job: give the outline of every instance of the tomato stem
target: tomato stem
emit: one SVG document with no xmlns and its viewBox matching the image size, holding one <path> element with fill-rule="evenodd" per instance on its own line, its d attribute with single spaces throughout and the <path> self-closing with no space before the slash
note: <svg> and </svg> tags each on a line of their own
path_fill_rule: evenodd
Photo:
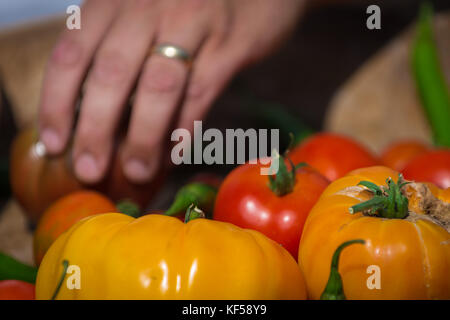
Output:
<svg viewBox="0 0 450 320">
<path fill-rule="evenodd" d="M 63 266 L 63 272 L 58 283 L 58 284 L 52 297 L 51 300 L 55 300 L 60 290 L 65 278 L 69 264 L 68 260 L 63 260 L 62 264 Z"/>
<path fill-rule="evenodd" d="M 193 204 L 191 204 L 186 211 L 185 220 L 184 222 L 187 223 L 193 220 L 200 218 L 204 218 L 206 217 L 204 212 L 196 206 Z"/>
<path fill-rule="evenodd" d="M 387 187 L 383 190 L 371 182 L 367 181 L 362 181 L 357 185 L 363 185 L 374 194 L 371 200 L 360 203 L 349 208 L 349 212 L 352 214 L 365 211 L 371 215 L 379 215 L 380 217 L 392 219 L 405 219 L 408 215 L 408 198 L 402 194 L 402 188 L 409 183 L 404 181 L 403 177 L 400 173 L 396 184 L 391 178 L 386 179 Z"/>
<path fill-rule="evenodd" d="M 177 193 L 174 201 L 167 211 L 165 211 L 165 215 L 174 216 L 178 216 L 186 212 L 187 209 L 193 204 L 203 209 L 208 217 L 212 216 L 215 200 L 217 193 L 217 189 L 210 185 L 202 183 L 191 183 L 181 188 Z"/>
<path fill-rule="evenodd" d="M 284 157 L 280 155 L 276 149 L 274 149 L 272 157 L 272 162 L 277 161 L 278 163 L 278 172 L 274 176 L 269 174 L 269 188 L 278 196 L 283 196 L 292 192 L 294 188 L 296 180 L 296 170 L 306 165 L 306 163 L 301 163 L 294 165 L 292 161 L 288 157 L 287 159 L 290 165 L 290 171 L 286 165 Z"/>
<path fill-rule="evenodd" d="M 337 248 L 332 257 L 332 259 L 329 278 L 325 288 L 320 298 L 322 300 L 344 300 L 346 299 L 343 288 L 343 282 L 338 270 L 339 264 L 340 255 L 343 249 L 350 245 L 358 243 L 361 244 L 365 244 L 365 240 L 358 239 L 356 240 L 351 240 L 343 243 Z"/>
</svg>

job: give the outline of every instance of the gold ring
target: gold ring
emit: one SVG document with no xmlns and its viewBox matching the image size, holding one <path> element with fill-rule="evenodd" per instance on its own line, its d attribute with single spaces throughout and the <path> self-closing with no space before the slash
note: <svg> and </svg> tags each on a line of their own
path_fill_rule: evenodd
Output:
<svg viewBox="0 0 450 320">
<path fill-rule="evenodd" d="M 190 54 L 184 49 L 178 46 L 170 44 L 165 43 L 157 45 L 152 51 L 152 54 L 158 54 L 167 58 L 171 59 L 175 59 L 179 60 L 183 62 L 188 66 L 190 66 L 192 62 L 192 59 Z"/>
</svg>

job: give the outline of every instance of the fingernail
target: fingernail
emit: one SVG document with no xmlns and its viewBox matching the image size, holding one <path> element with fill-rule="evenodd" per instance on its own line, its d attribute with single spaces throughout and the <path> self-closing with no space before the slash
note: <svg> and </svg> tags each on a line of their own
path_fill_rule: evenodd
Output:
<svg viewBox="0 0 450 320">
<path fill-rule="evenodd" d="M 59 135 L 58 134 L 55 130 L 51 129 L 45 129 L 41 132 L 40 137 L 41 141 L 43 142 L 47 150 L 51 153 L 60 152 L 62 147 L 62 142 Z"/>
<path fill-rule="evenodd" d="M 76 175 L 83 181 L 89 183 L 93 183 L 97 182 L 100 178 L 100 170 L 97 162 L 93 155 L 89 153 L 84 153 L 76 159 L 75 168 Z"/>
<path fill-rule="evenodd" d="M 134 182 L 140 183 L 145 182 L 146 182 L 150 179 L 153 172 L 152 167 L 143 161 L 138 159 L 129 159 L 125 164 L 124 169 L 126 177 Z"/>
</svg>

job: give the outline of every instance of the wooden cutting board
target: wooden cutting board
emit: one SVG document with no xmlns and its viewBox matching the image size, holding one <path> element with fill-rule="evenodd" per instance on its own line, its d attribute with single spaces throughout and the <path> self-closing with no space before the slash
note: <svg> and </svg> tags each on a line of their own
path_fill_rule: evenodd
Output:
<svg viewBox="0 0 450 320">
<path fill-rule="evenodd" d="M 431 142 L 431 132 L 420 103 L 412 76 L 410 59 L 411 47 L 414 34 L 414 25 L 397 37 L 389 44 L 359 69 L 338 91 L 330 103 L 325 122 L 325 128 L 330 131 L 345 134 L 355 138 L 377 152 L 381 150 L 393 141 L 400 139 L 415 139 L 426 142 Z M 445 73 L 448 85 L 450 81 L 450 13 L 446 13 L 435 16 L 434 27 L 442 67 Z"/>
</svg>

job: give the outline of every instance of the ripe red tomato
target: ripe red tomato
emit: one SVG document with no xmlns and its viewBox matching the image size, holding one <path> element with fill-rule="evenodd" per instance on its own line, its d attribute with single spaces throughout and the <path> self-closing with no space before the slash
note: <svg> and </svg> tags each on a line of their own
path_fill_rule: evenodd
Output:
<svg viewBox="0 0 450 320">
<path fill-rule="evenodd" d="M 361 145 L 349 138 L 333 133 L 319 133 L 308 138 L 299 145 L 289 152 L 289 156 L 294 163 L 305 162 L 316 169 L 331 181 L 333 181 L 343 176 L 349 172 L 355 169 L 377 165 L 379 160 Z"/>
<path fill-rule="evenodd" d="M 406 166 L 402 171 L 403 174 L 406 179 L 422 182 L 430 182 L 442 189 L 450 188 L 450 150 L 446 150 L 434 150 L 426 152 L 416 157 L 410 162 Z"/>
<path fill-rule="evenodd" d="M 0 283 L 0 300 L 35 300 L 35 286 L 30 283 L 18 280 L 2 280 Z"/>
<path fill-rule="evenodd" d="M 218 220 L 232 223 L 243 228 L 253 229 L 261 232 L 273 240 L 279 243 L 292 254 L 297 261 L 299 243 L 304 223 L 309 212 L 329 182 L 326 178 L 308 166 L 297 169 L 295 175 L 295 184 L 290 192 L 281 196 L 276 195 L 269 186 L 269 177 L 260 173 L 261 164 L 244 164 L 233 170 L 225 179 L 220 188 L 216 199 L 213 217 Z"/>
<path fill-rule="evenodd" d="M 108 173 L 100 184 L 86 186 L 78 181 L 72 171 L 70 153 L 70 149 L 58 156 L 46 156 L 44 146 L 40 143 L 35 129 L 30 128 L 21 132 L 13 142 L 10 160 L 10 178 L 13 194 L 24 209 L 30 220 L 36 224 L 47 207 L 61 197 L 72 192 L 85 188 L 98 190 L 116 202 L 125 199 L 129 199 L 143 207 L 147 205 L 161 185 L 166 174 L 167 168 L 163 167 L 151 182 L 144 184 L 135 184 L 128 181 L 123 173 L 118 156 L 114 156 Z"/>
<path fill-rule="evenodd" d="M 409 161 L 410 162 L 414 158 L 419 155 L 429 150 L 428 146 L 422 142 L 414 141 L 401 141 L 393 144 L 383 151 L 380 158 L 382 164 L 397 171 L 402 171 Z"/>
</svg>

